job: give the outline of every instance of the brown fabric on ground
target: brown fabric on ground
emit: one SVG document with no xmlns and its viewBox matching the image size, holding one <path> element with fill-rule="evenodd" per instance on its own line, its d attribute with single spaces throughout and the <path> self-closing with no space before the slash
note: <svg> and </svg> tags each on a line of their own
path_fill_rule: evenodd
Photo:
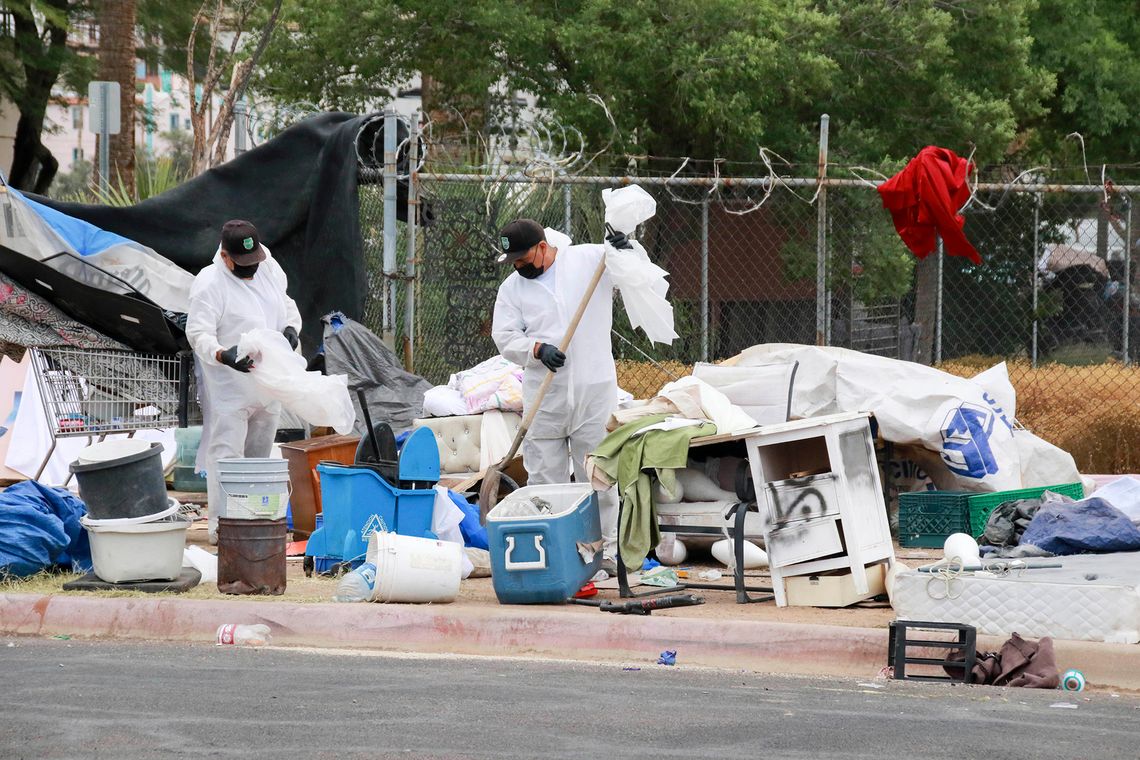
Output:
<svg viewBox="0 0 1140 760">
<path fill-rule="evenodd" d="M 1002 646 L 999 652 L 978 653 L 972 672 L 971 683 L 1001 686 L 1052 689 L 1059 687 L 1060 678 L 1056 664 L 1052 637 L 1044 637 L 1037 642 L 1025 640 L 1015 632 Z M 954 651 L 946 658 L 950 662 L 961 662 L 963 658 L 961 651 Z M 960 674 L 960 668 L 945 667 L 947 674 L 954 675 Z"/>
</svg>

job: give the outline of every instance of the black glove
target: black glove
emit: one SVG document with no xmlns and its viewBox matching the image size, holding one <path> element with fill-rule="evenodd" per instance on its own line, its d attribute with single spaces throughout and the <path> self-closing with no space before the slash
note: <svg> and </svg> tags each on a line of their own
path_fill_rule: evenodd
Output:
<svg viewBox="0 0 1140 760">
<path fill-rule="evenodd" d="M 551 372 L 555 372 L 565 364 L 566 357 L 564 353 L 552 344 L 543 343 L 538 347 L 537 357 Z"/>
<path fill-rule="evenodd" d="M 614 230 L 609 226 L 609 231 L 605 238 L 611 245 L 614 248 L 619 250 L 624 249 L 632 249 L 632 245 L 629 241 L 625 233 Z"/>
<path fill-rule="evenodd" d="M 248 373 L 253 366 L 253 360 L 248 356 L 243 357 L 239 360 L 237 357 L 239 348 L 235 345 L 227 349 L 222 351 L 218 357 L 221 363 L 243 373 Z"/>
<path fill-rule="evenodd" d="M 288 326 L 281 332 L 289 342 L 291 349 L 296 350 L 299 344 L 299 337 L 297 331 L 292 326 Z"/>
</svg>

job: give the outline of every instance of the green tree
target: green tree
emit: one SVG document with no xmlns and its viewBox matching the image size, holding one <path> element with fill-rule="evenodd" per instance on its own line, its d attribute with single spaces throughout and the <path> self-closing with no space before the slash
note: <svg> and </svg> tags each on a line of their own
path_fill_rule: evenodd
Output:
<svg viewBox="0 0 1140 760">
<path fill-rule="evenodd" d="M 1130 162 L 1140 149 L 1140 26 L 1136 3 L 1126 0 L 1040 0 L 1039 8 L 1031 15 L 1032 58 L 1037 64 L 1056 74 L 1056 90 L 1046 103 L 1047 112 L 1032 123 L 1027 141 L 1030 151 L 1060 159 L 1072 165 L 1080 165 L 1082 158 L 1079 142 L 1065 138 L 1075 131 L 1084 137 L 1087 159 L 1090 164 Z"/>
<path fill-rule="evenodd" d="M 617 125 L 617 150 L 639 155 L 719 157 L 755 162 L 759 145 L 794 159 L 814 162 L 815 127 L 820 112 L 832 113 L 839 154 L 856 162 L 908 156 L 932 141 L 960 148 L 974 141 L 981 159 L 998 159 L 1013 145 L 1023 123 L 1044 115 L 1043 103 L 1053 92 L 1054 76 L 1031 60 L 1030 12 L 1035 0 L 966 0 L 872 3 L 856 0 L 584 0 L 492 0 L 463 4 L 440 0 L 351 0 L 331 6 L 318 0 L 289 0 L 283 15 L 291 33 L 276 40 L 258 85 L 262 93 L 284 102 L 315 100 L 328 107 L 357 109 L 421 71 L 428 85 L 426 109 L 452 104 L 482 125 L 497 108 L 510 108 L 512 99 L 494 94 L 519 89 L 530 91 L 564 124 L 580 129 L 595 147 L 607 143 L 613 128 L 591 96 L 604 98 Z"/>
</svg>

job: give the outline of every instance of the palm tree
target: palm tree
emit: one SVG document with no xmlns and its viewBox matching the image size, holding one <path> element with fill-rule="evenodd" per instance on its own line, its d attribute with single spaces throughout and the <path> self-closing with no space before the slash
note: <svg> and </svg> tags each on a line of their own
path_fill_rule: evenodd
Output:
<svg viewBox="0 0 1140 760">
<path fill-rule="evenodd" d="M 114 81 L 120 84 L 120 105 L 121 125 L 119 133 L 111 136 L 109 149 L 110 161 L 109 184 L 118 184 L 130 188 L 135 186 L 134 114 L 136 90 L 136 76 L 135 63 L 136 57 L 135 34 L 137 11 L 136 0 L 99 0 L 97 14 L 99 27 L 98 78 L 103 81 Z"/>
</svg>

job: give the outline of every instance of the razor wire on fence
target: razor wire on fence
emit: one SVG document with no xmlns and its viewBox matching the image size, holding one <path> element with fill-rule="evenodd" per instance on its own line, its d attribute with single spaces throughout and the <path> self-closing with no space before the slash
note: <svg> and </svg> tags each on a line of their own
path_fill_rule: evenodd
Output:
<svg viewBox="0 0 1140 760">
<path fill-rule="evenodd" d="M 826 204 L 820 203 L 816 178 L 740 177 L 647 177 L 529 176 L 504 169 L 496 174 L 469 174 L 430 168 L 414 175 L 421 207 L 430 209 L 430 222 L 416 226 L 415 278 L 398 291 L 401 304 L 414 297 L 413 370 L 435 384 L 498 353 L 489 334 L 496 290 L 509 271 L 495 262 L 494 240 L 507 221 L 526 216 L 569 235 L 575 243 L 603 241 L 602 189 L 639 183 L 657 199 L 657 213 L 636 234 L 653 261 L 668 271 L 678 339 L 670 347 L 652 343 L 631 328 L 616 296 L 613 347 L 621 386 L 639 398 L 654 394 L 664 382 L 689 373 L 694 362 L 723 360 L 761 342 L 833 345 L 934 366 L 968 377 L 1004 360 L 1018 395 L 1016 416 L 1029 429 L 1074 454 L 1082 470 L 1133 472 L 1140 454 L 1088 434 L 1095 429 L 1117 430 L 1120 442 L 1140 433 L 1134 390 L 1140 353 L 1140 301 L 1132 258 L 1136 245 L 1129 189 L 1089 185 L 981 184 L 965 213 L 967 235 L 983 257 L 982 265 L 936 253 L 919 262 L 903 245 L 871 182 L 843 179 L 825 180 Z M 361 224 L 368 260 L 368 292 L 382 292 L 382 191 L 379 185 L 361 186 Z M 372 298 L 363 321 L 378 333 L 380 298 Z M 397 247 L 403 262 L 407 224 L 400 222 Z"/>
</svg>

